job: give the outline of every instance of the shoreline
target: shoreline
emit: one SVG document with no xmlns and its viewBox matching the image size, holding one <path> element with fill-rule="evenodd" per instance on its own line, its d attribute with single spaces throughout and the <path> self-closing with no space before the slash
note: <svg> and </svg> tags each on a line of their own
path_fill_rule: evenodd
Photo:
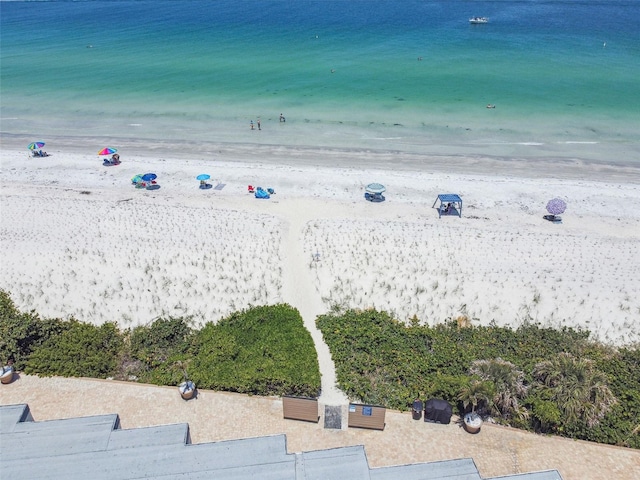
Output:
<svg viewBox="0 0 640 480">
<path fill-rule="evenodd" d="M 440 173 L 536 178 L 596 180 L 601 181 L 640 182 L 640 145 L 624 148 L 623 153 L 606 155 L 616 161 L 590 157 L 588 150 L 600 147 L 597 142 L 568 142 L 564 145 L 573 151 L 559 156 L 542 144 L 498 144 L 498 151 L 492 151 L 490 145 L 475 144 L 445 145 L 418 145 L 415 149 L 400 145 L 384 148 L 376 143 L 347 148 L 337 145 L 323 144 L 317 134 L 306 143 L 299 143 L 290 135 L 272 138 L 264 130 L 249 143 L 247 137 L 236 134 L 227 141 L 217 141 L 165 140 L 150 138 L 132 138 L 103 136 L 48 136 L 46 151 L 57 156 L 69 154 L 80 155 L 88 159 L 95 158 L 92 154 L 104 145 L 118 146 L 119 151 L 130 156 L 166 159 L 196 160 L 205 162 L 248 163 L 333 168 L 412 171 L 426 169 Z M 0 143 L 4 150 L 26 151 L 26 145 L 33 141 L 33 135 L 0 133 Z M 274 141 L 284 141 L 284 143 L 268 143 Z"/>
</svg>

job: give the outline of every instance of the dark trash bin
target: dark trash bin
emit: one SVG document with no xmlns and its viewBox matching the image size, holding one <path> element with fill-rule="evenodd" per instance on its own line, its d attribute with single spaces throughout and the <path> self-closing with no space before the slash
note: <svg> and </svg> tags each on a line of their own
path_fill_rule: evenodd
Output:
<svg viewBox="0 0 640 480">
<path fill-rule="evenodd" d="M 421 400 L 417 399 L 413 402 L 412 412 L 412 416 L 414 420 L 420 420 L 422 417 L 423 406 L 423 402 Z"/>
</svg>

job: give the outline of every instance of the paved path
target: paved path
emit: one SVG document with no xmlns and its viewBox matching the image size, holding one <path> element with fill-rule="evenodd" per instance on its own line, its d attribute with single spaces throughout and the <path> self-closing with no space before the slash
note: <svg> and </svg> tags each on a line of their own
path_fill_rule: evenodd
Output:
<svg viewBox="0 0 640 480">
<path fill-rule="evenodd" d="M 28 403 L 35 421 L 110 413 L 119 413 L 122 428 L 130 428 L 188 422 L 193 443 L 198 443 L 286 433 L 288 452 L 310 451 L 352 445 L 364 445 L 369 464 L 374 467 L 472 457 L 482 476 L 487 477 L 551 469 L 557 469 L 565 480 L 637 480 L 640 476 L 640 451 L 554 437 L 546 437 L 504 427 L 485 425 L 478 435 L 470 435 L 454 423 L 447 425 L 438 425 L 412 420 L 410 413 L 387 411 L 385 431 L 373 431 L 360 429 L 330 430 L 323 429 L 323 419 L 317 424 L 282 419 L 282 403 L 279 398 L 255 397 L 221 392 L 201 391 L 198 399 L 184 402 L 175 387 L 160 387 L 107 380 L 48 378 L 20 375 L 19 379 L 8 385 L 0 385 L 0 405 Z"/>
</svg>

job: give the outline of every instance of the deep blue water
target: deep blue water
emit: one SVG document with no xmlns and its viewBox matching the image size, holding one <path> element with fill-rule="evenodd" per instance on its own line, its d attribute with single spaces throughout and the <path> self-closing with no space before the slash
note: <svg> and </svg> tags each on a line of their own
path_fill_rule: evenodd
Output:
<svg viewBox="0 0 640 480">
<path fill-rule="evenodd" d="M 280 144 L 312 144 L 438 151 L 435 146 L 478 145 L 514 144 L 541 144 L 535 155 L 554 155 L 559 145 L 599 145 L 604 154 L 608 146 L 635 156 L 640 142 L 640 2 L 608 0 L 562 1 L 264 0 L 100 1 L 0 2 L 1 132 L 13 134 L 97 136 L 188 139 L 207 138 L 220 142 L 240 142 L 250 119 L 261 117 L 266 126 L 285 111 L 290 131 L 260 140 Z M 469 16 L 489 16 L 489 25 L 469 25 Z"/>
</svg>

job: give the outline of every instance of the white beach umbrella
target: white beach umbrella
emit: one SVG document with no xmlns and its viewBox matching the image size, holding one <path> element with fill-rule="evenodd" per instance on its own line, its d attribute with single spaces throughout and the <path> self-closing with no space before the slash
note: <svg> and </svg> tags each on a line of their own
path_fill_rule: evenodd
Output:
<svg viewBox="0 0 640 480">
<path fill-rule="evenodd" d="M 380 194 L 386 191 L 386 189 L 383 184 L 376 183 L 372 183 L 368 185 L 367 185 L 366 189 L 365 189 L 367 193 L 374 194 Z"/>
</svg>

